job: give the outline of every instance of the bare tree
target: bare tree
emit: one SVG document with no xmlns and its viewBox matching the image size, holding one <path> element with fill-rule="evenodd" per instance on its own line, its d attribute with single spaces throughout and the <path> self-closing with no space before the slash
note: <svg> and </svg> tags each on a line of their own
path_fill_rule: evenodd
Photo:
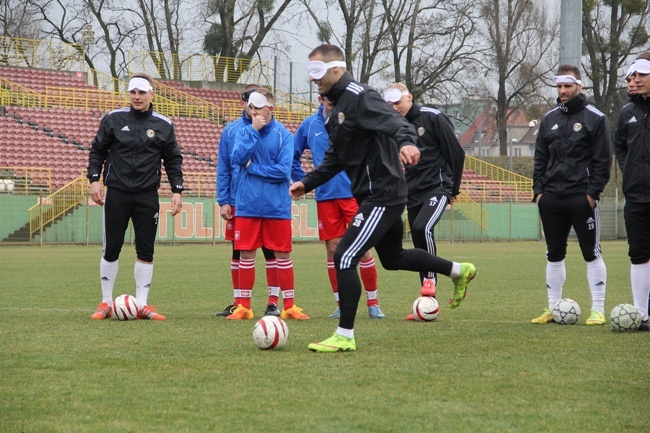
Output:
<svg viewBox="0 0 650 433">
<path fill-rule="evenodd" d="M 472 35 L 476 30 L 474 11 L 474 2 L 469 0 L 436 0 L 432 1 L 420 0 L 405 2 L 394 0 L 382 0 L 383 8 L 386 14 L 387 27 L 386 36 L 391 55 L 392 77 L 385 78 L 404 82 L 417 99 L 441 100 L 449 98 L 452 93 L 457 100 L 459 96 L 458 90 L 462 88 L 461 81 L 467 80 L 461 74 L 481 53 Z"/>
<path fill-rule="evenodd" d="M 482 31 L 487 45 L 486 60 L 482 66 L 485 78 L 481 83 L 484 90 L 496 104 L 496 120 L 498 132 L 500 155 L 507 156 L 508 142 L 508 134 L 507 125 L 508 119 L 514 108 L 520 108 L 540 97 L 539 85 L 543 85 L 543 77 L 554 69 L 556 61 L 550 55 L 555 46 L 558 24 L 550 21 L 544 6 L 528 0 L 482 0 L 480 4 L 484 27 Z"/>
<path fill-rule="evenodd" d="M 0 36 L 16 38 L 37 39 L 40 37 L 40 25 L 37 12 L 31 3 L 27 0 L 0 0 Z"/>
<path fill-rule="evenodd" d="M 642 50 L 647 46 L 649 39 L 647 28 L 647 22 L 650 15 L 650 3 L 644 0 L 602 0 L 598 1 L 583 2 L 583 36 L 586 58 L 583 69 L 593 85 L 593 95 L 596 106 L 608 115 L 612 115 L 618 111 L 615 106 L 618 93 L 621 88 L 619 84 L 619 78 L 629 62 L 628 57 Z"/>
<path fill-rule="evenodd" d="M 249 65 L 245 59 L 254 58 L 262 46 L 264 40 L 274 28 L 279 19 L 290 4 L 292 0 L 283 0 L 276 6 L 274 2 L 269 0 L 247 0 L 240 2 L 233 0 L 210 0 L 208 7 L 208 15 L 207 19 L 210 27 L 204 39 L 204 50 L 215 57 L 214 73 L 222 76 L 215 76 L 216 81 L 237 82 L 242 73 L 248 69 Z M 242 58 L 236 63 L 230 60 L 234 58 Z"/>
</svg>

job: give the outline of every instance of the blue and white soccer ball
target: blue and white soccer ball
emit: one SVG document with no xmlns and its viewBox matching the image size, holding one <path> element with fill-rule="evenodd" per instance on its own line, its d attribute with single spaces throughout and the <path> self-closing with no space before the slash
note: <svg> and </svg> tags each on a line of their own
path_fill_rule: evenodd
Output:
<svg viewBox="0 0 650 433">
<path fill-rule="evenodd" d="M 630 304 L 619 304 L 612 309 L 610 316 L 610 321 L 613 332 L 630 332 L 637 331 L 642 322 L 642 318 L 641 315 L 635 306 Z"/>
<path fill-rule="evenodd" d="M 552 311 L 553 318 L 556 323 L 563 325 L 572 325 L 576 323 L 579 319 L 581 314 L 581 309 L 577 302 L 569 298 L 565 298 L 557 302 L 553 308 Z"/>
</svg>

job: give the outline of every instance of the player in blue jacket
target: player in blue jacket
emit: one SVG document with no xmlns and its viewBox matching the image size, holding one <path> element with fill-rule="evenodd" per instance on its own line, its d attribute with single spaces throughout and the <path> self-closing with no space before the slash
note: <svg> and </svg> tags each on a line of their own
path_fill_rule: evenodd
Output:
<svg viewBox="0 0 650 433">
<path fill-rule="evenodd" d="M 236 310 L 226 319 L 237 320 L 246 320 L 254 317 L 251 305 L 251 295 L 255 280 L 255 262 L 256 250 L 262 246 L 274 251 L 277 262 L 278 280 L 283 299 L 283 309 L 280 316 L 284 319 L 308 320 L 309 316 L 303 313 L 301 308 L 294 304 L 294 271 L 291 257 L 292 243 L 292 232 L 291 197 L 286 193 L 289 187 L 293 150 L 293 138 L 290 132 L 273 117 L 273 94 L 267 89 L 261 88 L 254 91 L 249 97 L 248 106 L 251 117 L 251 124 L 240 129 L 237 133 L 231 155 L 232 164 L 238 166 L 240 171 L 236 200 L 236 219 L 234 235 L 234 248 L 240 252 L 239 275 L 239 289 L 235 294 Z"/>
<path fill-rule="evenodd" d="M 242 115 L 239 119 L 229 123 L 225 128 L 221 136 L 218 150 L 217 181 L 217 200 L 220 207 L 220 216 L 227 221 L 225 231 L 225 240 L 234 241 L 234 233 L 237 189 L 238 185 L 239 167 L 231 163 L 231 155 L 236 134 L 241 128 L 251 125 L 251 118 L 247 106 L 249 97 L 259 86 L 255 84 L 245 86 L 241 95 Z M 280 289 L 277 278 L 277 262 L 273 251 L 262 248 L 266 262 L 266 272 L 269 294 L 268 306 L 264 315 L 280 315 L 277 303 Z M 239 272 L 240 252 L 234 248 L 234 242 L 231 260 L 231 276 L 234 293 L 239 289 Z M 218 316 L 227 316 L 233 313 L 235 309 L 235 302 L 216 314 Z"/>
<path fill-rule="evenodd" d="M 340 318 L 340 305 L 338 293 L 338 286 L 334 261 L 334 252 L 348 226 L 358 211 L 358 205 L 351 192 L 351 181 L 343 171 L 324 184 L 316 188 L 315 197 L 317 204 L 319 239 L 325 242 L 327 257 L 327 265 L 328 275 L 337 305 L 336 311 L 329 318 Z M 322 98 L 319 94 L 318 99 L 321 104 L 317 113 L 304 120 L 296 132 L 294 139 L 294 153 L 292 169 L 292 179 L 297 180 L 304 178 L 305 173 L 301 166 L 301 156 L 305 150 L 311 150 L 314 166 L 321 165 L 326 150 L 329 146 L 329 136 L 325 128 L 325 121 L 332 109 L 332 103 L 326 98 Z M 377 273 L 375 261 L 371 251 L 366 251 L 359 263 L 361 277 L 365 289 L 368 312 L 371 318 L 381 319 L 385 317 L 379 305 L 377 295 Z"/>
</svg>

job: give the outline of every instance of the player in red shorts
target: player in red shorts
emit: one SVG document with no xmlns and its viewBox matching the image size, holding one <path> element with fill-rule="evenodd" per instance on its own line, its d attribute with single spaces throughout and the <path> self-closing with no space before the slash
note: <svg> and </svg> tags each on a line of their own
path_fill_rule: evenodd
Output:
<svg viewBox="0 0 650 433">
<path fill-rule="evenodd" d="M 234 240 L 234 249 L 240 251 L 239 272 L 239 289 L 235 291 L 235 311 L 226 319 L 235 320 L 246 320 L 254 317 L 251 305 L 251 294 L 255 280 L 255 262 L 256 250 L 261 247 L 274 251 L 277 262 L 277 276 L 283 299 L 283 309 L 280 316 L 284 319 L 308 320 L 309 316 L 303 313 L 301 308 L 294 304 L 294 273 L 291 255 L 292 246 L 291 211 L 291 198 L 286 192 L 289 187 L 293 148 L 293 138 L 290 132 L 273 117 L 273 95 L 268 89 L 260 88 L 251 94 L 248 101 L 252 122 L 237 132 L 231 156 L 232 162 L 240 168 L 238 188 Z"/>
<path fill-rule="evenodd" d="M 315 196 L 317 204 L 319 239 L 325 242 L 327 254 L 327 263 L 328 275 L 337 305 L 336 311 L 329 318 L 340 318 L 340 306 L 338 292 L 338 285 L 334 263 L 334 252 L 348 226 L 358 211 L 358 205 L 351 192 L 351 182 L 345 172 L 341 172 L 328 182 L 316 189 Z M 319 97 L 321 104 L 317 113 L 305 119 L 296 132 L 294 139 L 294 145 L 295 149 L 292 170 L 292 178 L 296 180 L 301 179 L 306 175 L 301 166 L 301 156 L 306 149 L 311 151 L 314 165 L 320 165 L 329 144 L 329 137 L 325 128 L 325 121 L 331 111 L 332 103 L 328 99 Z M 365 289 L 368 310 L 370 317 L 380 319 L 385 317 L 379 305 L 377 295 L 377 273 L 375 261 L 371 252 L 367 251 L 360 260 L 359 265 L 361 277 Z"/>
<path fill-rule="evenodd" d="M 236 196 L 240 171 L 238 166 L 232 165 L 230 156 L 236 135 L 239 129 L 251 124 L 251 117 L 247 106 L 249 97 L 260 85 L 250 84 L 243 88 L 241 96 L 242 116 L 228 124 L 222 133 L 218 150 L 217 189 L 218 195 L 217 200 L 220 207 L 220 216 L 226 221 L 225 236 L 226 240 L 233 242 L 233 248 L 230 262 L 231 276 L 234 292 L 238 290 L 239 278 L 238 274 L 239 268 L 240 252 L 234 248 L 234 238 L 236 203 Z M 277 280 L 277 263 L 273 251 L 263 248 L 266 264 L 266 274 L 268 286 L 269 298 L 265 315 L 272 315 L 279 316 L 281 313 L 277 306 L 277 301 L 280 289 Z M 234 302 L 215 314 L 219 316 L 227 316 L 233 313 L 235 309 Z"/>
</svg>

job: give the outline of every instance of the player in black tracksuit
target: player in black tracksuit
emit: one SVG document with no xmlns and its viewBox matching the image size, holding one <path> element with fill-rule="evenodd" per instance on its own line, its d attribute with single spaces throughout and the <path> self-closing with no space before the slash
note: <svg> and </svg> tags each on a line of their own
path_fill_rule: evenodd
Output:
<svg viewBox="0 0 650 433">
<path fill-rule="evenodd" d="M 645 87 L 650 85 L 650 60 L 638 59 L 630 68 L 629 72 L 634 82 L 639 81 L 642 94 L 630 95 L 631 102 L 624 106 L 620 112 L 615 137 L 615 152 L 618 164 L 623 174 L 623 191 L 625 198 L 624 214 L 631 265 L 630 270 L 631 285 L 634 305 L 640 312 L 645 322 L 641 329 L 648 330 L 648 317 L 650 289 L 650 173 L 648 169 L 650 165 L 650 88 Z"/>
<path fill-rule="evenodd" d="M 147 307 L 149 288 L 152 280 L 154 247 L 159 213 L 158 189 L 160 185 L 162 159 L 172 190 L 172 216 L 180 211 L 182 204 L 181 193 L 183 189 L 182 156 L 177 144 L 173 125 L 171 121 L 153 110 L 153 90 L 150 77 L 144 75 L 132 77 L 129 83 L 131 107 L 111 111 L 102 120 L 90 150 L 87 176 L 90 182 L 90 196 L 96 203 L 104 206 L 104 237 L 103 256 L 100 263 L 100 272 L 103 301 L 92 318 L 96 320 L 106 319 L 112 315 L 111 306 L 112 294 L 118 269 L 118 261 L 129 220 L 133 222 L 137 259 L 135 264 L 136 298 L 141 309 L 138 317 L 146 319 L 164 320 L 164 316 L 156 313 L 153 307 Z M 99 180 L 103 170 L 103 184 L 108 188 L 105 195 Z"/>
<path fill-rule="evenodd" d="M 361 285 L 356 267 L 363 253 L 374 247 L 383 266 L 389 270 L 435 271 L 454 278 L 455 289 L 452 307 L 458 306 L 464 296 L 467 284 L 476 274 L 474 265 L 454 263 L 434 256 L 420 249 L 405 250 L 402 245 L 403 231 L 402 215 L 407 199 L 407 190 L 401 161 L 416 164 L 419 153 L 415 145 L 417 138 L 414 128 L 390 107 L 375 90 L 355 82 L 345 70 L 342 51 L 334 45 L 320 45 L 310 55 L 310 77 L 318 86 L 319 92 L 333 102 L 334 106 L 326 124 L 331 146 L 325 153 L 323 163 L 289 188 L 292 196 L 296 198 L 324 183 L 341 170 L 345 170 L 352 182 L 352 192 L 359 203 L 359 212 L 349 226 L 335 252 L 334 258 L 339 286 L 341 316 L 337 332 L 329 339 L 309 345 L 310 350 L 322 352 L 356 350 L 353 331 L 356 312 L 361 293 Z"/>
<path fill-rule="evenodd" d="M 600 246 L 600 217 L 598 199 L 610 177 L 611 156 L 610 126 L 606 116 L 588 103 L 582 89 L 579 70 L 575 67 L 562 65 L 555 78 L 558 94 L 558 107 L 548 112 L 541 121 L 535 147 L 533 189 L 540 213 L 547 245 L 547 261 L 546 279 L 548 299 L 548 307 L 540 317 L 532 319 L 532 323 L 549 323 L 553 321 L 550 310 L 562 297 L 562 289 L 566 278 L 565 259 L 567 248 L 567 241 L 571 227 L 575 228 L 584 260 L 587 264 L 587 277 L 592 297 L 592 312 L 587 325 L 604 325 L 604 307 L 607 273 Z"/>
<path fill-rule="evenodd" d="M 407 210 L 409 223 L 414 246 L 426 250 L 433 255 L 437 254 L 434 232 L 434 228 L 442 216 L 447 205 L 455 199 L 460 190 L 465 154 L 455 134 L 451 121 L 441 112 L 434 108 L 421 106 L 415 102 L 407 87 L 401 83 L 395 83 L 388 86 L 383 97 L 397 112 L 405 117 L 415 127 L 418 138 L 417 144 L 421 153 L 419 162 L 415 165 L 407 166 L 405 174 L 408 192 Z M 420 282 L 424 293 L 435 294 L 436 275 L 432 272 L 420 273 Z M 414 319 L 411 314 L 406 319 Z"/>
</svg>

